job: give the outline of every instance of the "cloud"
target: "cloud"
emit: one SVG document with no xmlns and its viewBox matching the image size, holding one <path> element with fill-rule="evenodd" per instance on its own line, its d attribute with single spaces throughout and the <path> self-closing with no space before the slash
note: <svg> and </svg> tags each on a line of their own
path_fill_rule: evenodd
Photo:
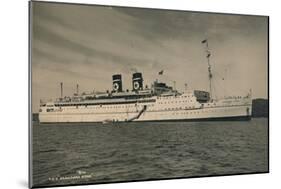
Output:
<svg viewBox="0 0 281 189">
<path fill-rule="evenodd" d="M 190 88 L 208 90 L 207 66 L 203 47 L 200 41 L 207 36 L 209 38 L 212 55 L 211 59 L 215 78 L 221 83 L 222 91 L 228 91 L 240 94 L 252 87 L 256 97 L 267 97 L 267 17 L 199 13 L 195 12 L 154 10 L 148 9 L 77 5 L 51 3 L 33 2 L 32 10 L 33 14 L 32 45 L 33 103 L 34 109 L 38 108 L 39 98 L 54 98 L 59 95 L 58 85 L 61 81 L 65 82 L 65 93 L 70 96 L 74 87 L 78 82 L 82 90 L 91 91 L 92 89 L 105 90 L 111 87 L 111 76 L 115 73 L 123 74 L 124 88 L 131 88 L 131 74 L 134 69 L 143 72 L 145 83 L 150 84 L 156 78 L 159 71 L 165 69 L 165 74 L 161 79 L 172 85 L 172 81 L 177 81 L 177 89 L 182 90 L 186 82 Z M 221 78 L 225 76 L 225 70 L 227 70 L 227 82 L 222 83 Z"/>
</svg>

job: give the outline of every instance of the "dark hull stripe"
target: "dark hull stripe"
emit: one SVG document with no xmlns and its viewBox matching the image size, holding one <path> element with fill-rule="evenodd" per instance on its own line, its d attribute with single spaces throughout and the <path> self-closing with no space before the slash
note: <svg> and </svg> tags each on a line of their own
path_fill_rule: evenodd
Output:
<svg viewBox="0 0 281 189">
<path fill-rule="evenodd" d="M 251 116 L 237 116 L 235 117 L 225 117 L 209 118 L 204 118 L 188 119 L 181 119 L 175 120 L 171 119 L 167 120 L 151 120 L 153 121 L 140 120 L 134 121 L 137 122 L 195 122 L 212 121 L 247 121 L 251 120 Z"/>
<path fill-rule="evenodd" d="M 196 122 L 213 121 L 249 121 L 251 120 L 251 116 L 236 116 L 234 117 L 225 117 L 209 118 L 205 118 L 187 119 L 181 119 L 173 120 L 175 119 L 163 120 L 141 120 L 131 121 L 134 122 Z M 99 123 L 103 123 L 101 122 L 39 122 L 42 124 L 82 124 Z M 108 122 L 111 123 L 129 123 L 127 122 Z"/>
</svg>

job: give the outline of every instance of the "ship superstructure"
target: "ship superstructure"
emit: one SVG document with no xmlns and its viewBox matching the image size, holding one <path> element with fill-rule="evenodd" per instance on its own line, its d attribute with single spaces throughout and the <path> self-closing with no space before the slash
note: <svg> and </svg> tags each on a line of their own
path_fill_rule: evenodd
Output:
<svg viewBox="0 0 281 189">
<path fill-rule="evenodd" d="M 121 122 L 144 121 L 175 121 L 184 120 L 186 121 L 197 120 L 242 119 L 250 120 L 252 109 L 252 102 L 250 93 L 243 97 L 226 97 L 219 99 L 212 99 L 212 77 L 211 66 L 209 60 L 211 54 L 208 48 L 208 41 L 205 40 L 201 43 L 206 43 L 206 47 L 210 85 L 210 91 L 197 90 L 191 91 L 179 92 L 172 87 L 163 82 L 155 80 L 150 87 L 144 86 L 142 72 L 136 72 L 132 74 L 132 90 L 123 90 L 122 79 L 122 74 L 116 74 L 112 76 L 112 90 L 104 92 L 96 92 L 79 94 L 78 85 L 77 86 L 77 91 L 72 97 L 63 96 L 63 83 L 61 83 L 61 97 L 55 100 L 40 104 L 39 117 L 40 122 L 45 123 L 74 122 Z"/>
</svg>

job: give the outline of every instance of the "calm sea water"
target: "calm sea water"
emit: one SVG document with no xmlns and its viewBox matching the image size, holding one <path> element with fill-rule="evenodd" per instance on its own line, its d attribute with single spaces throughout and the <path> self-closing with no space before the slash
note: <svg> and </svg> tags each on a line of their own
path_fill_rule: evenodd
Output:
<svg viewBox="0 0 281 189">
<path fill-rule="evenodd" d="M 243 173 L 268 172 L 268 120 L 265 118 L 257 118 L 250 121 L 200 122 L 134 123 L 112 124 L 43 124 L 33 123 L 33 180 L 35 186 L 43 186 L 88 183 L 96 183 L 120 181 L 155 179 L 216 175 Z"/>
</svg>

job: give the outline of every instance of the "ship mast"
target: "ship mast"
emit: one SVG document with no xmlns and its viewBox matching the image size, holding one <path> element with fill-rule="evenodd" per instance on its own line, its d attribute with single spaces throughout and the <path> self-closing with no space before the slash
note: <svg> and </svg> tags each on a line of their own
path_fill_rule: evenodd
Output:
<svg viewBox="0 0 281 189">
<path fill-rule="evenodd" d="M 61 99 L 63 99 L 63 82 L 61 82 L 60 85 L 61 95 Z"/>
<path fill-rule="evenodd" d="M 210 99 L 212 99 L 212 74 L 210 60 L 211 53 L 209 47 L 208 43 L 208 39 L 206 39 L 201 42 L 201 43 L 206 45 L 205 48 L 206 55 L 208 67 L 208 73 L 209 83 L 209 87 Z"/>
<path fill-rule="evenodd" d="M 79 94 L 79 84 L 77 84 L 76 87 L 76 93 L 78 97 Z"/>
</svg>

